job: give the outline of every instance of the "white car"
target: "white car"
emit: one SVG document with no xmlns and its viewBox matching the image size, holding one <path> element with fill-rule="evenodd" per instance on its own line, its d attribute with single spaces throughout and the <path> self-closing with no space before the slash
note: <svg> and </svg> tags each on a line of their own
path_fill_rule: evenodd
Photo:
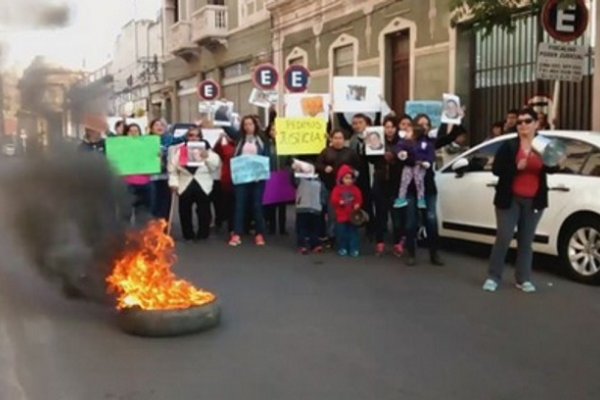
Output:
<svg viewBox="0 0 600 400">
<path fill-rule="evenodd" d="M 533 247 L 536 252 L 560 257 L 563 265 L 572 278 L 587 283 L 600 283 L 600 133 L 579 131 L 547 131 L 544 135 L 562 141 L 567 149 L 567 162 L 564 170 L 559 173 L 548 174 L 549 206 L 545 211 L 537 229 Z M 498 178 L 491 173 L 494 157 L 499 147 L 507 140 L 515 138 L 517 134 L 510 134 L 485 142 L 467 151 L 440 169 L 435 176 L 439 192 L 438 209 L 440 236 L 489 244 L 494 244 L 496 229 L 495 211 L 493 201 Z"/>
</svg>

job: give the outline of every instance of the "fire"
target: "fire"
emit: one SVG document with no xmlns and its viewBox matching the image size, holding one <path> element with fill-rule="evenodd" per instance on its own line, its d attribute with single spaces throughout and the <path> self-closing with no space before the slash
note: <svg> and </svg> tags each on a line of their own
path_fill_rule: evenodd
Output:
<svg viewBox="0 0 600 400">
<path fill-rule="evenodd" d="M 215 300 L 215 294 L 197 289 L 187 281 L 178 279 L 171 269 L 177 260 L 174 251 L 175 245 L 173 239 L 165 233 L 167 223 L 163 220 L 150 222 L 144 230 L 128 234 L 127 241 L 127 250 L 123 256 L 115 262 L 114 270 L 107 280 L 110 293 L 116 293 L 118 297 L 117 308 L 121 310 L 126 308 L 139 307 L 144 310 L 167 310 L 184 309 L 209 303 Z"/>
</svg>

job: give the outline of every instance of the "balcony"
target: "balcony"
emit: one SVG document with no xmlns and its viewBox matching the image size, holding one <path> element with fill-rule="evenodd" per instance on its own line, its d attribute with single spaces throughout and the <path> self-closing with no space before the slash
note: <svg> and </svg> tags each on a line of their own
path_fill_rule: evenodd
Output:
<svg viewBox="0 0 600 400">
<path fill-rule="evenodd" d="M 168 51 L 173 54 L 188 60 L 196 54 L 198 49 L 191 39 L 191 23 L 186 21 L 180 21 L 170 27 L 168 45 Z"/>
<path fill-rule="evenodd" d="M 228 12 L 226 6 L 214 5 L 207 5 L 194 12 L 191 17 L 192 23 L 192 41 L 211 49 L 216 46 L 227 46 L 228 24 Z"/>
</svg>

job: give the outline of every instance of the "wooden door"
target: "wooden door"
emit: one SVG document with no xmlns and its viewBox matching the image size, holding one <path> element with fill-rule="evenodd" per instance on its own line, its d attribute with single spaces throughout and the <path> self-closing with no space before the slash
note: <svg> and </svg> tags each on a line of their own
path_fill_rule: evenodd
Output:
<svg viewBox="0 0 600 400">
<path fill-rule="evenodd" d="M 395 111 L 397 115 L 404 115 L 405 103 L 409 99 L 410 69 L 410 38 L 409 29 L 390 34 L 389 41 L 391 48 L 391 68 L 392 80 L 391 84 L 392 96 L 392 101 L 391 108 Z"/>
</svg>

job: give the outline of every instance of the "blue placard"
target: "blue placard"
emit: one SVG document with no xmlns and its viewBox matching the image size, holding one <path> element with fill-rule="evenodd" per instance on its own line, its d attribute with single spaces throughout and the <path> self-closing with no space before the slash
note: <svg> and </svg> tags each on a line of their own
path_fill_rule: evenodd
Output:
<svg viewBox="0 0 600 400">
<path fill-rule="evenodd" d="M 231 159 L 231 168 L 232 180 L 235 185 L 269 180 L 270 176 L 270 161 L 269 157 L 254 155 L 242 155 Z"/>
<path fill-rule="evenodd" d="M 405 113 L 413 118 L 420 114 L 426 114 L 431 119 L 432 123 L 432 128 L 436 128 L 440 126 L 443 107 L 443 101 L 407 101 L 405 107 Z"/>
</svg>

